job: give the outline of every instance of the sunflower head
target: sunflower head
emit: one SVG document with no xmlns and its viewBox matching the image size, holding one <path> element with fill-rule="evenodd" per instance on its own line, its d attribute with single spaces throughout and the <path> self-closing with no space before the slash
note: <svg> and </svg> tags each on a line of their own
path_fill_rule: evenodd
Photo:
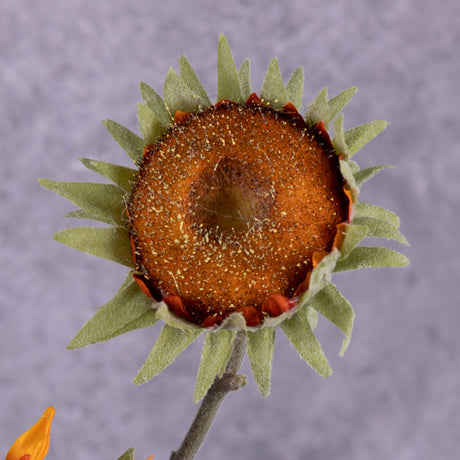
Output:
<svg viewBox="0 0 460 460">
<path fill-rule="evenodd" d="M 329 99 L 325 87 L 302 115 L 301 106 L 304 82 L 302 67 L 296 68 L 285 87 L 276 58 L 271 60 L 259 95 L 251 91 L 248 59 L 237 70 L 225 36 L 219 37 L 217 65 L 218 86 L 216 103 L 212 103 L 185 56 L 179 58 L 179 74 L 170 69 L 164 84 L 163 98 L 144 82 L 140 86 L 144 103 L 137 106 L 141 137 L 110 119 L 104 125 L 134 162 L 136 169 L 85 159 L 83 165 L 111 180 L 113 184 L 75 183 L 41 180 L 42 185 L 74 202 L 80 208 L 67 216 L 103 221 L 109 227 L 74 227 L 56 233 L 55 239 L 74 248 L 124 264 L 131 269 L 116 296 L 98 310 L 70 343 L 70 349 L 105 340 L 137 328 L 148 327 L 161 319 L 165 324 L 156 343 L 134 381 L 144 383 L 170 364 L 198 335 L 206 334 L 194 398 L 200 400 L 216 376 L 222 374 L 231 353 L 236 331 L 244 331 L 247 337 L 248 355 L 260 393 L 268 396 L 276 326 L 280 326 L 300 355 L 320 374 L 327 377 L 332 371 L 314 334 L 318 312 L 339 327 L 345 335 L 341 355 L 349 344 L 354 316 L 352 308 L 331 282 L 332 272 L 358 268 L 407 265 L 407 257 L 387 248 L 357 246 L 366 237 L 382 237 L 408 244 L 399 230 L 399 219 L 392 212 L 359 200 L 359 186 L 388 165 L 361 170 L 351 157 L 387 126 L 385 121 L 373 121 L 344 132 L 342 110 L 357 91 L 352 87 Z M 334 137 L 328 133 L 332 121 Z"/>
</svg>

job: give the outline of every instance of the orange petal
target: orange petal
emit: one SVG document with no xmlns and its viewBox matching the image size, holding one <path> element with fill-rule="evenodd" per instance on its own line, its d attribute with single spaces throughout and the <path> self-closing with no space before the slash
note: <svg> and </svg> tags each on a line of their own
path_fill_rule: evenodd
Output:
<svg viewBox="0 0 460 460">
<path fill-rule="evenodd" d="M 287 311 L 295 307 L 297 303 L 279 294 L 275 294 L 267 298 L 264 302 L 262 306 L 262 312 L 266 313 L 270 316 L 274 317 L 278 316 Z"/>
<path fill-rule="evenodd" d="M 342 246 L 342 244 L 346 234 L 347 224 L 345 223 L 341 223 L 336 226 L 337 230 L 337 232 L 333 242 L 333 249 L 336 248 L 340 250 Z"/>
<path fill-rule="evenodd" d="M 296 289 L 293 296 L 294 298 L 298 297 L 302 294 L 308 290 L 311 274 L 311 272 L 308 272 L 306 277 L 305 279 Z"/>
<path fill-rule="evenodd" d="M 206 328 L 221 324 L 223 321 L 223 316 L 208 316 L 201 324 L 201 326 Z"/>
<path fill-rule="evenodd" d="M 254 327 L 260 324 L 263 318 L 263 316 L 261 312 L 254 307 L 252 306 L 246 306 L 238 309 L 237 311 L 242 313 L 246 321 L 247 326 L 252 327 Z"/>
<path fill-rule="evenodd" d="M 317 251 L 313 253 L 312 260 L 313 266 L 314 268 L 320 263 L 322 259 L 330 253 L 329 251 Z"/>
<path fill-rule="evenodd" d="M 347 197 L 349 201 L 349 206 L 348 221 L 350 222 L 354 216 L 354 204 L 351 191 L 344 187 L 344 192 Z"/>
<path fill-rule="evenodd" d="M 136 267 L 137 263 L 137 257 L 135 253 L 136 249 L 136 246 L 134 240 L 132 236 L 130 236 L 130 244 L 132 255 L 133 262 Z"/>
<path fill-rule="evenodd" d="M 193 319 L 191 315 L 185 310 L 181 299 L 177 296 L 168 296 L 163 299 L 163 300 L 174 314 L 188 321 L 193 322 Z"/>
<path fill-rule="evenodd" d="M 153 298 L 153 296 L 146 284 L 143 278 L 143 277 L 140 276 L 136 274 L 133 274 L 133 277 L 136 282 L 143 293 L 152 298 Z"/>
<path fill-rule="evenodd" d="M 185 122 L 191 115 L 190 113 L 184 112 L 177 110 L 176 110 L 174 114 L 174 122 L 179 124 Z"/>
<path fill-rule="evenodd" d="M 261 104 L 261 100 L 257 94 L 256 93 L 252 93 L 248 98 L 246 101 L 246 104 L 251 105 L 259 105 Z"/>
<path fill-rule="evenodd" d="M 54 407 L 50 407 L 45 410 L 42 416 L 37 423 L 19 437 L 14 443 L 6 456 L 5 460 L 42 460 L 48 452 L 50 435 L 51 423 L 55 413 Z"/>
</svg>

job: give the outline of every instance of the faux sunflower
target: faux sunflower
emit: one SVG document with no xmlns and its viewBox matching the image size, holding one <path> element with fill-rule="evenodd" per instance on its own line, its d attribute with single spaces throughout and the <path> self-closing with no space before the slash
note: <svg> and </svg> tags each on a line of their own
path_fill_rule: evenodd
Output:
<svg viewBox="0 0 460 460">
<path fill-rule="evenodd" d="M 331 282 L 331 273 L 365 267 L 404 266 L 409 262 L 404 255 L 384 247 L 357 246 L 366 237 L 381 237 L 408 244 L 399 230 L 399 218 L 392 212 L 359 200 L 361 184 L 389 165 L 362 169 L 350 158 L 386 127 L 386 121 L 373 121 L 344 132 L 342 110 L 357 91 L 353 86 L 329 100 L 326 87 L 301 115 L 304 81 L 303 68 L 297 68 L 285 87 L 276 58 L 271 60 L 259 95 L 251 91 L 249 59 L 237 70 L 226 38 L 220 36 L 217 57 L 217 102 L 213 104 L 185 56 L 179 58 L 179 74 L 170 69 L 164 84 L 163 98 L 144 82 L 139 85 L 144 103 L 137 106 L 141 137 L 112 120 L 104 121 L 105 127 L 135 163 L 135 169 L 83 158 L 82 164 L 113 182 L 108 184 L 40 180 L 41 184 L 81 207 L 66 216 L 105 222 L 109 227 L 76 227 L 57 232 L 54 238 L 70 247 L 126 265 L 130 271 L 115 297 L 97 311 L 68 345 L 71 349 L 106 340 L 135 329 L 149 327 L 161 319 L 165 323 L 151 353 L 133 381 L 137 384 L 145 383 L 174 361 L 182 351 L 204 333 L 204 344 L 194 397 L 197 402 L 206 394 L 216 376 L 222 376 L 237 338 L 246 337 L 249 359 L 259 391 L 266 397 L 269 393 L 275 334 L 278 325 L 308 364 L 325 378 L 333 373 L 314 333 L 318 312 L 334 324 L 346 335 L 340 352 L 342 356 L 349 344 L 353 325 L 354 309 Z M 328 134 L 331 122 L 334 136 Z"/>
</svg>

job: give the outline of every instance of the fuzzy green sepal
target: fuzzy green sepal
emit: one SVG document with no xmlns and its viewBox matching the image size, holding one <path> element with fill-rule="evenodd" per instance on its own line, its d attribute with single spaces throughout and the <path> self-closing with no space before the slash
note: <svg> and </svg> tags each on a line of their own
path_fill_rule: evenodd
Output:
<svg viewBox="0 0 460 460">
<path fill-rule="evenodd" d="M 180 75 L 182 79 L 185 83 L 195 94 L 199 96 L 202 102 L 204 108 L 212 105 L 208 95 L 206 91 L 185 55 L 182 54 L 179 60 L 179 67 Z"/>
<path fill-rule="evenodd" d="M 289 98 L 283 83 L 282 77 L 277 58 L 275 58 L 270 61 L 261 90 L 260 95 L 262 102 L 275 108 L 281 108 L 289 102 Z"/>
<path fill-rule="evenodd" d="M 344 333 L 345 337 L 340 352 L 340 356 L 343 356 L 350 343 L 354 319 L 354 312 L 352 307 L 349 303 L 332 283 L 328 283 L 323 289 L 319 291 L 311 301 L 310 305 L 323 316 L 338 327 Z"/>
<path fill-rule="evenodd" d="M 338 261 L 333 272 L 337 272 L 365 268 L 396 267 L 404 267 L 410 263 L 407 257 L 400 253 L 391 249 L 383 247 L 370 247 L 360 246 L 353 249 L 347 258 Z"/>
<path fill-rule="evenodd" d="M 53 239 L 77 250 L 116 262 L 134 269 L 134 263 L 133 263 L 128 230 L 124 227 L 97 228 L 93 227 L 71 227 L 55 233 Z"/>
<path fill-rule="evenodd" d="M 353 86 L 344 90 L 340 93 L 332 98 L 328 101 L 329 111 L 329 120 L 331 120 L 337 116 L 345 107 L 351 100 L 357 91 L 357 87 Z"/>
<path fill-rule="evenodd" d="M 170 69 L 167 75 L 164 85 L 164 98 L 165 104 L 169 112 L 171 118 L 174 118 L 175 111 L 179 111 L 187 113 L 197 112 L 208 106 L 207 105 L 207 100 L 203 99 L 189 88 L 183 79 L 172 69 Z"/>
<path fill-rule="evenodd" d="M 159 319 L 156 317 L 155 302 L 140 291 L 132 276 L 131 270 L 116 295 L 107 303 L 98 309 L 96 313 L 91 317 L 72 340 L 66 348 L 73 349 L 108 340 L 131 330 L 152 326 Z"/>
<path fill-rule="evenodd" d="M 102 122 L 112 136 L 122 148 L 137 165 L 142 161 L 142 155 L 145 145 L 144 140 L 124 126 L 112 120 L 106 120 Z"/>
<path fill-rule="evenodd" d="M 245 59 L 238 70 L 238 77 L 240 85 L 242 99 L 247 100 L 252 92 L 250 80 L 250 59 Z"/>
<path fill-rule="evenodd" d="M 319 343 L 314 334 L 308 319 L 306 308 L 298 308 L 295 315 L 283 322 L 280 326 L 287 337 L 302 358 L 316 371 L 323 377 L 328 377 L 332 375 L 332 371 Z"/>
<path fill-rule="evenodd" d="M 163 301 L 159 305 L 157 312 L 157 317 L 162 320 L 167 324 L 173 327 L 189 332 L 193 333 L 197 331 L 203 331 L 204 329 L 200 326 L 196 324 L 190 322 L 174 314 Z"/>
<path fill-rule="evenodd" d="M 376 120 L 358 126 L 349 130 L 344 133 L 346 145 L 348 146 L 348 151 L 350 156 L 352 156 L 364 147 L 365 145 L 379 134 L 388 126 L 388 122 L 381 120 Z"/>
<path fill-rule="evenodd" d="M 300 66 L 294 70 L 286 86 L 286 92 L 288 97 L 288 101 L 290 102 L 300 111 L 303 94 L 304 88 L 304 71 L 302 66 Z"/>
<path fill-rule="evenodd" d="M 247 332 L 247 340 L 248 354 L 253 374 L 258 388 L 261 394 L 266 398 L 270 392 L 270 382 L 275 340 L 275 327 L 264 327 L 252 332 Z"/>
<path fill-rule="evenodd" d="M 165 324 L 156 342 L 146 360 L 133 381 L 137 386 L 150 380 L 173 362 L 192 342 L 196 340 L 203 330 L 202 329 L 194 331 L 181 329 Z"/>
<path fill-rule="evenodd" d="M 330 119 L 330 111 L 327 96 L 328 98 L 328 88 L 326 87 L 320 91 L 315 99 L 308 107 L 306 115 L 305 114 L 306 121 L 309 126 L 313 126 L 322 121 L 328 123 Z"/>
<path fill-rule="evenodd" d="M 395 166 L 391 165 L 380 165 L 378 166 L 372 167 L 364 169 L 365 170 L 358 171 L 354 173 L 355 182 L 359 185 L 360 185 L 368 180 L 381 171 L 388 168 L 392 168 Z"/>
<path fill-rule="evenodd" d="M 123 190 L 128 193 L 130 193 L 132 185 L 135 182 L 138 171 L 133 169 L 105 162 L 84 158 L 79 159 L 85 167 L 105 177 L 117 185 Z"/>
<path fill-rule="evenodd" d="M 40 179 L 38 183 L 49 190 L 59 194 L 68 200 L 80 207 L 90 215 L 94 216 L 99 220 L 115 226 L 122 226 L 126 220 L 124 200 L 125 192 L 116 185 L 81 182 L 61 182 L 44 179 Z"/>
<path fill-rule="evenodd" d="M 135 448 L 130 448 L 123 454 L 117 459 L 119 460 L 134 460 L 134 458 Z"/>
<path fill-rule="evenodd" d="M 206 332 L 201 359 L 201 363 L 198 372 L 194 395 L 194 402 L 197 402 L 203 398 L 216 377 L 222 377 L 229 359 L 232 352 L 235 335 L 235 331 L 222 329 L 216 332 L 212 331 Z"/>
<path fill-rule="evenodd" d="M 138 104 L 138 110 L 137 114 L 139 123 L 139 127 L 146 145 L 153 144 L 159 140 L 167 130 L 155 117 L 151 109 L 145 105 L 141 104 Z"/>
<path fill-rule="evenodd" d="M 228 42 L 224 35 L 222 33 L 219 37 L 217 57 L 217 100 L 229 100 L 238 103 L 244 102 L 243 98 L 238 74 Z"/>
</svg>

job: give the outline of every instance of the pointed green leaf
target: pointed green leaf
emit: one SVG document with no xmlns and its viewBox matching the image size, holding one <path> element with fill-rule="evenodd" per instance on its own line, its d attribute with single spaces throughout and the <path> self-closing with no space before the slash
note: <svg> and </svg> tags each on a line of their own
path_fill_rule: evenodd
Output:
<svg viewBox="0 0 460 460">
<path fill-rule="evenodd" d="M 167 129 L 156 119 L 151 109 L 146 106 L 142 104 L 138 104 L 138 116 L 139 126 L 145 142 L 148 145 L 154 144 L 158 140 L 160 139 Z"/>
<path fill-rule="evenodd" d="M 346 226 L 345 236 L 340 249 L 341 254 L 341 259 L 347 257 L 356 246 L 367 236 L 368 232 L 367 226 L 356 225 L 353 220 L 353 223 Z"/>
<path fill-rule="evenodd" d="M 182 329 L 186 331 L 201 331 L 204 329 L 198 325 L 184 319 L 174 314 L 164 302 L 162 302 L 159 307 L 157 311 L 157 317 L 167 324 L 175 328 Z"/>
<path fill-rule="evenodd" d="M 169 128 L 171 124 L 171 117 L 161 96 L 147 84 L 141 81 L 140 85 L 140 89 L 142 97 L 146 105 L 152 112 L 160 124 L 166 128 Z"/>
<path fill-rule="evenodd" d="M 110 184 L 104 184 L 80 182 L 63 182 L 40 179 L 39 182 L 42 186 L 62 196 L 89 213 L 102 218 L 104 222 L 114 225 L 122 225 L 126 221 L 126 217 L 124 200 L 125 192 L 117 186 Z"/>
<path fill-rule="evenodd" d="M 103 216 L 100 216 L 92 214 L 82 209 L 78 209 L 67 213 L 62 217 L 76 218 L 90 220 L 92 220 L 105 223 L 112 225 L 112 223 L 111 219 L 104 218 Z"/>
<path fill-rule="evenodd" d="M 270 62 L 265 76 L 260 95 L 261 99 L 265 102 L 276 108 L 281 108 L 289 102 L 287 93 L 283 83 L 282 77 L 277 58 L 273 58 Z"/>
<path fill-rule="evenodd" d="M 344 108 L 351 100 L 356 93 L 358 89 L 354 86 L 344 90 L 336 96 L 332 98 L 328 101 L 330 117 L 330 121 L 341 112 Z"/>
<path fill-rule="evenodd" d="M 167 324 L 165 324 L 155 344 L 143 365 L 133 381 L 137 386 L 150 380 L 173 362 L 199 335 L 202 331 L 200 330 L 195 332 L 178 329 Z"/>
<path fill-rule="evenodd" d="M 334 272 L 364 268 L 395 267 L 402 267 L 409 264 L 408 258 L 402 254 L 396 251 L 383 247 L 366 247 L 360 246 L 353 249 L 347 258 L 338 260 Z"/>
<path fill-rule="evenodd" d="M 299 302 L 299 309 L 308 303 L 312 296 L 313 296 L 328 283 L 330 282 L 333 270 L 337 261 L 341 256 L 341 252 L 335 248 L 333 251 L 324 257 L 312 271 L 310 277 L 309 289 L 304 293 Z"/>
<path fill-rule="evenodd" d="M 80 160 L 85 167 L 102 175 L 120 187 L 120 188 L 129 193 L 131 190 L 132 184 L 135 182 L 138 171 L 137 170 L 105 162 L 82 158 Z"/>
<path fill-rule="evenodd" d="M 307 317 L 310 325 L 313 331 L 317 328 L 318 324 L 318 315 L 316 311 L 308 305 L 307 304 L 304 308 L 308 309 L 307 310 Z"/>
<path fill-rule="evenodd" d="M 187 59 L 183 53 L 179 59 L 179 67 L 180 75 L 183 80 L 190 89 L 201 98 L 204 106 L 210 106 L 211 102 L 208 95 L 206 91 L 192 67 Z"/>
<path fill-rule="evenodd" d="M 112 136 L 117 142 L 121 147 L 130 157 L 136 164 L 140 163 L 142 159 L 142 155 L 145 145 L 144 140 L 128 129 L 120 124 L 114 121 L 110 120 L 106 120 L 102 122 L 106 128 Z"/>
<path fill-rule="evenodd" d="M 395 166 L 391 165 L 378 165 L 380 166 L 371 167 L 354 173 L 355 180 L 358 185 L 360 185 L 368 180 L 374 176 L 374 175 L 387 168 L 392 168 Z"/>
<path fill-rule="evenodd" d="M 347 147 L 344 134 L 343 127 L 343 114 L 340 114 L 334 121 L 334 138 L 332 139 L 332 143 L 337 154 L 347 156 Z M 351 172 L 351 167 L 350 170 Z"/>
<path fill-rule="evenodd" d="M 241 65 L 238 71 L 238 76 L 241 89 L 242 96 L 242 100 L 245 101 L 247 100 L 252 92 L 251 88 L 250 77 L 250 60 L 246 59 Z"/>
<path fill-rule="evenodd" d="M 118 460 L 134 460 L 134 454 L 135 450 L 134 448 L 130 448 L 121 456 L 120 456 Z"/>
<path fill-rule="evenodd" d="M 319 343 L 316 338 L 312 330 L 308 320 L 306 308 L 300 308 L 292 317 L 281 323 L 281 327 L 284 332 L 291 343 L 298 352 L 301 357 L 316 371 L 322 376 L 325 377 L 332 375 L 332 371 Z"/>
<path fill-rule="evenodd" d="M 205 106 L 205 102 L 195 93 L 191 90 L 177 73 L 172 69 L 170 69 L 167 75 L 164 85 L 164 97 L 166 106 L 172 119 L 176 111 L 179 111 L 187 113 L 196 112 Z"/>
<path fill-rule="evenodd" d="M 130 332 L 137 329 L 141 329 L 153 326 L 159 319 L 156 314 L 156 310 L 151 308 L 144 313 L 140 316 L 127 324 L 113 333 L 112 338 L 116 337 L 123 334 Z"/>
<path fill-rule="evenodd" d="M 355 181 L 353 173 L 351 171 L 350 165 L 348 161 L 340 158 L 339 162 L 340 170 L 343 177 L 346 181 L 349 189 L 351 193 L 352 199 L 354 203 L 358 201 L 359 195 L 360 190 Z"/>
<path fill-rule="evenodd" d="M 328 90 L 326 86 L 319 93 L 313 102 L 309 106 L 306 115 L 306 120 L 309 125 L 313 126 L 322 121 L 327 125 L 330 120 L 329 106 L 327 98 L 328 96 Z"/>
<path fill-rule="evenodd" d="M 271 372 L 273 359 L 275 339 L 275 329 L 271 327 L 265 327 L 252 332 L 247 332 L 247 340 L 248 354 L 253 374 L 258 388 L 263 397 L 267 397 L 270 392 L 270 388 Z"/>
<path fill-rule="evenodd" d="M 332 283 L 329 283 L 320 291 L 316 295 L 312 300 L 311 306 L 322 315 L 334 324 L 344 333 L 345 337 L 339 355 L 343 356 L 350 343 L 354 320 L 354 312 L 352 307 L 349 303 Z"/>
<path fill-rule="evenodd" d="M 359 202 L 355 204 L 356 217 L 370 217 L 386 221 L 399 228 L 400 224 L 400 220 L 398 216 L 394 213 L 384 208 L 375 205 L 362 202 Z"/>
<path fill-rule="evenodd" d="M 244 102 L 240 85 L 239 78 L 228 42 L 224 35 L 221 34 L 219 38 L 217 56 L 217 102 L 223 99 L 232 101 L 237 103 Z"/>
<path fill-rule="evenodd" d="M 77 250 L 116 262 L 129 267 L 134 267 L 133 263 L 131 250 L 128 230 L 122 227 L 101 228 L 89 227 L 77 227 L 75 228 L 69 228 L 58 232 L 54 235 L 53 239 Z"/>
<path fill-rule="evenodd" d="M 401 243 L 405 245 L 409 245 L 406 239 L 398 229 L 398 228 L 391 223 L 384 220 L 378 219 L 371 217 L 355 217 L 352 221 L 358 225 L 366 226 L 368 229 L 368 237 L 379 237 L 388 239 L 392 239 Z"/>
<path fill-rule="evenodd" d="M 198 372 L 194 395 L 194 402 L 197 402 L 203 398 L 208 391 L 216 376 L 222 377 L 226 366 L 232 352 L 235 335 L 235 331 L 222 329 L 218 331 L 209 331 L 206 333 L 205 340 L 201 357 L 201 363 Z"/>
<path fill-rule="evenodd" d="M 90 318 L 70 343 L 67 348 L 72 349 L 103 341 L 106 341 L 121 334 L 120 330 L 124 328 L 140 318 L 142 318 L 141 324 L 145 324 L 146 319 L 152 321 L 150 325 L 155 322 L 155 311 L 152 307 L 154 301 L 143 293 L 139 288 L 132 276 L 132 271 L 127 276 L 121 287 L 112 299 L 104 305 L 98 309 L 94 316 Z"/>
<path fill-rule="evenodd" d="M 383 131 L 388 125 L 387 121 L 381 120 L 376 120 L 361 125 L 346 131 L 345 132 L 345 139 L 348 149 L 350 156 L 354 155 L 356 153 L 360 150 L 370 141 Z"/>
<path fill-rule="evenodd" d="M 304 87 L 304 73 L 303 68 L 304 67 L 300 66 L 293 72 L 288 82 L 286 87 L 286 91 L 288 98 L 289 102 L 293 103 L 296 108 L 300 110 L 303 95 Z"/>
<path fill-rule="evenodd" d="M 360 171 L 360 168 L 358 163 L 350 159 L 348 159 L 348 164 L 349 162 L 351 172 L 355 175 L 356 173 Z"/>
</svg>

